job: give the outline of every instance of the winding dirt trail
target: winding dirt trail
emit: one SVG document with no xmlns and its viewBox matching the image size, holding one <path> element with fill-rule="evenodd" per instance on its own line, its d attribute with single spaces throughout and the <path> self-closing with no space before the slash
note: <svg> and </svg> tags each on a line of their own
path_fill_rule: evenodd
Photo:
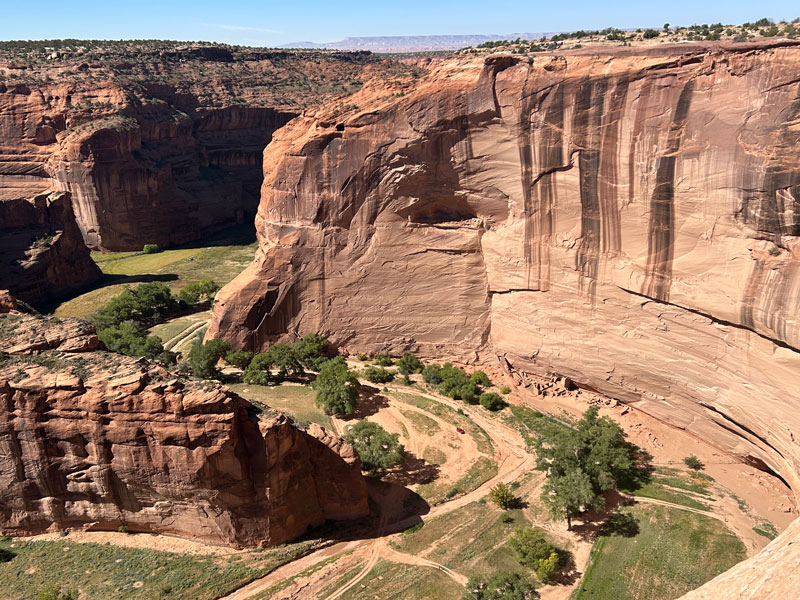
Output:
<svg viewBox="0 0 800 600">
<path fill-rule="evenodd" d="M 459 509 L 484 497 L 493 486 L 500 482 L 510 482 L 522 476 L 534 466 L 534 456 L 528 452 L 524 441 L 518 432 L 497 420 L 486 417 L 473 407 L 414 389 L 414 394 L 440 403 L 454 410 L 462 409 L 465 415 L 485 431 L 493 443 L 498 471 L 495 476 L 470 492 L 435 506 L 426 515 L 417 515 L 390 523 L 389 515 L 395 514 L 402 497 L 397 491 L 391 491 L 380 499 L 382 516 L 374 538 L 339 543 L 317 551 L 283 566 L 224 597 L 219 600 L 247 600 L 265 591 L 284 580 L 294 577 L 326 560 L 352 551 L 364 553 L 364 563 L 356 576 L 328 595 L 325 600 L 337 600 L 362 581 L 381 559 L 402 563 L 438 569 L 462 586 L 466 583 L 466 577 L 434 561 L 401 552 L 390 547 L 388 541 L 393 534 L 421 521 L 427 521 Z M 403 415 L 394 415 L 409 428 L 412 448 L 421 449 L 425 442 L 418 437 L 426 435 L 412 428 Z M 346 429 L 346 422 L 339 419 L 332 419 L 335 429 L 340 433 Z M 434 415 L 420 412 L 443 425 L 447 425 Z M 407 389 L 388 387 L 389 391 L 408 393 Z M 417 409 L 409 404 L 410 409 Z"/>
</svg>

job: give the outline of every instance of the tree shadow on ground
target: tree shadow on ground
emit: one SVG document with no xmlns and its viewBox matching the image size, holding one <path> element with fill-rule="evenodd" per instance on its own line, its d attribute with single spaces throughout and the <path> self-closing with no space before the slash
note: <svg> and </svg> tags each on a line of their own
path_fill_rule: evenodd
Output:
<svg viewBox="0 0 800 600">
<path fill-rule="evenodd" d="M 380 394 L 380 390 L 374 386 L 362 385 L 360 389 L 360 393 L 358 403 L 358 407 L 355 412 L 347 417 L 348 420 L 362 420 L 377 413 L 381 409 L 389 406 L 389 402 L 387 398 Z"/>
<path fill-rule="evenodd" d="M 631 538 L 637 536 L 640 530 L 637 519 L 632 515 L 628 513 L 617 513 L 610 516 L 602 525 L 598 534 L 605 536 L 615 536 Z"/>
<path fill-rule="evenodd" d="M 611 516 L 617 512 L 619 507 L 630 504 L 631 499 L 615 490 L 609 490 L 604 495 L 604 505 L 598 509 L 585 511 L 577 517 L 581 520 L 581 524 L 573 524 L 572 531 L 578 535 L 583 541 L 592 542 L 596 537 L 605 523 Z"/>
<path fill-rule="evenodd" d="M 6 563 L 11 561 L 17 554 L 12 551 L 4 549 L 0 549 L 0 563 Z"/>
<path fill-rule="evenodd" d="M 557 552 L 559 559 L 560 568 L 553 578 L 553 582 L 562 585 L 570 586 L 576 583 L 583 575 L 577 568 L 573 553 L 564 549 L 558 548 Z"/>
<path fill-rule="evenodd" d="M 403 464 L 388 471 L 383 479 L 389 482 L 404 486 L 419 484 L 429 483 L 438 478 L 440 471 L 439 465 L 427 462 L 423 459 L 416 456 L 412 453 L 406 451 L 406 459 Z"/>
</svg>

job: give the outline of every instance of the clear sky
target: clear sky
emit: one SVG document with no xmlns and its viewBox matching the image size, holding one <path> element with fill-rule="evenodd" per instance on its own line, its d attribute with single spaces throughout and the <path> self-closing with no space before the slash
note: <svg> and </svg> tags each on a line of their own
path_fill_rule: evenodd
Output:
<svg viewBox="0 0 800 600">
<path fill-rule="evenodd" d="M 360 0 L 337 1 L 333 0 L 159 0 L 0 0 L 0 39 L 92 38 L 97 39 L 148 38 L 215 41 L 236 44 L 273 46 L 298 41 L 331 42 L 347 37 L 401 35 L 464 34 L 502 34 L 520 32 L 566 31 L 578 29 L 659 27 L 666 22 L 682 25 L 719 22 L 736 24 L 761 18 L 790 19 L 800 16 L 800 5 L 797 1 L 641 0 L 634 2 L 572 0 L 568 2 L 553 0 L 396 0 L 391 2 Z"/>
</svg>

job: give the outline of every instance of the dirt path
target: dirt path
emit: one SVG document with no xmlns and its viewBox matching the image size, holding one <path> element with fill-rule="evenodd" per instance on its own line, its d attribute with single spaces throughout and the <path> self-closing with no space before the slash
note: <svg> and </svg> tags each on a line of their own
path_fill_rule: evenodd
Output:
<svg viewBox="0 0 800 600">
<path fill-rule="evenodd" d="M 475 423 L 485 431 L 493 443 L 498 472 L 495 476 L 471 492 L 435 506 L 425 515 L 413 516 L 398 522 L 388 523 L 388 515 L 395 514 L 398 503 L 402 502 L 401 494 L 395 491 L 381 499 L 383 517 L 379 523 L 375 538 L 340 543 L 318 551 L 280 567 L 264 577 L 254 581 L 219 600 L 246 600 L 285 580 L 293 577 L 329 558 L 339 556 L 351 551 L 364 554 L 363 565 L 356 576 L 328 595 L 326 600 L 336 600 L 360 583 L 381 559 L 399 563 L 435 568 L 446 574 L 460 585 L 464 585 L 467 578 L 436 562 L 401 552 L 390 547 L 387 542 L 394 533 L 422 520 L 426 521 L 459 509 L 484 497 L 492 486 L 501 481 L 510 482 L 520 477 L 534 467 L 534 457 L 528 453 L 524 442 L 518 432 L 498 421 L 484 416 L 472 407 L 414 389 L 415 394 L 440 403 L 454 410 L 460 409 Z M 417 432 L 400 410 L 392 410 L 392 417 L 405 426 L 409 432 L 409 449 L 422 451 L 425 442 L 418 439 L 426 434 Z M 412 410 L 430 418 L 445 429 L 453 426 L 433 414 L 397 400 Z M 334 429 L 340 434 L 346 430 L 348 421 L 332 418 Z M 390 391 L 408 393 L 407 389 L 389 388 Z"/>
</svg>

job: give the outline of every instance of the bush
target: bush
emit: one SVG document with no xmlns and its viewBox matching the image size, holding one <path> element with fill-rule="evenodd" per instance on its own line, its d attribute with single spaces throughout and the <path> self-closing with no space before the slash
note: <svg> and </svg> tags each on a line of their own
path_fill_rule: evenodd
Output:
<svg viewBox="0 0 800 600">
<path fill-rule="evenodd" d="M 435 364 L 431 364 L 425 366 L 422 371 L 423 382 L 424 381 L 429 384 L 434 385 L 439 385 L 442 381 L 441 366 Z"/>
<path fill-rule="evenodd" d="M 204 344 L 197 343 L 193 345 L 190 351 L 188 359 L 188 363 L 193 375 L 196 377 L 204 379 L 218 379 L 220 375 L 216 365 L 220 358 L 226 355 L 230 349 L 228 343 L 221 340 L 210 340 Z"/>
<path fill-rule="evenodd" d="M 156 244 L 145 244 L 142 249 L 143 254 L 151 254 L 160 252 L 160 247 Z"/>
<path fill-rule="evenodd" d="M 460 399 L 470 404 L 477 404 L 480 391 L 479 386 L 473 382 L 463 369 L 453 366 L 449 363 L 445 363 L 440 369 L 441 382 L 439 386 L 439 390 L 442 394 L 456 399 Z"/>
<path fill-rule="evenodd" d="M 315 402 L 326 414 L 345 415 L 353 413 L 358 405 L 358 399 L 359 385 L 357 375 L 349 370 L 345 361 L 342 357 L 336 357 L 323 363 L 318 376 L 312 384 L 312 388 L 316 391 Z"/>
<path fill-rule="evenodd" d="M 55 585 L 50 585 L 38 593 L 35 600 L 77 600 L 78 598 L 77 594 L 72 591 L 62 591 L 60 587 Z"/>
<path fill-rule="evenodd" d="M 294 377 L 301 377 L 305 375 L 304 368 L 300 358 L 297 353 L 294 345 L 292 346 L 285 344 L 275 344 L 268 350 L 271 360 L 272 366 L 278 369 L 277 378 L 281 380 L 286 378 L 290 375 Z"/>
<path fill-rule="evenodd" d="M 374 363 L 376 365 L 385 367 L 394 365 L 394 361 L 387 355 L 383 354 L 379 354 L 375 356 Z"/>
<path fill-rule="evenodd" d="M 509 485 L 501 482 L 489 490 L 489 497 L 491 501 L 501 508 L 505 510 L 515 507 L 518 503 L 518 499 L 513 493 Z"/>
<path fill-rule="evenodd" d="M 363 362 L 369 360 L 369 356 L 367 354 L 363 353 L 359 353 L 358 352 L 357 357 L 358 360 Z"/>
<path fill-rule="evenodd" d="M 511 393 L 512 389 L 511 391 L 511 387 L 503 385 L 500 390 L 502 394 L 506 395 Z"/>
<path fill-rule="evenodd" d="M 527 580 L 517 573 L 510 573 L 501 572 L 493 574 L 487 581 L 477 574 L 469 578 L 462 600 L 535 600 L 539 598 L 535 583 Z"/>
<path fill-rule="evenodd" d="M 500 522 L 505 524 L 512 523 L 514 520 L 512 516 L 510 514 L 506 513 L 502 513 L 500 516 Z"/>
<path fill-rule="evenodd" d="M 189 283 L 179 291 L 178 296 L 182 301 L 192 305 L 211 301 L 220 288 L 212 279 L 204 279 L 200 281 Z"/>
<path fill-rule="evenodd" d="M 358 423 L 346 434 L 344 439 L 354 447 L 358 453 L 361 460 L 363 470 L 372 473 L 384 472 L 389 468 L 402 463 L 405 459 L 405 452 L 403 447 L 399 442 L 399 435 L 389 433 L 379 425 L 369 421 L 363 420 Z"/>
<path fill-rule="evenodd" d="M 328 359 L 327 355 L 329 347 L 329 341 L 324 336 L 313 333 L 305 336 L 299 341 L 293 344 L 293 348 L 300 363 L 307 369 L 318 371 L 323 363 Z"/>
<path fill-rule="evenodd" d="M 162 341 L 158 336 L 147 335 L 137 322 L 126 321 L 117 325 L 98 330 L 97 334 L 99 339 L 108 350 L 131 356 L 141 356 L 154 359 L 161 357 L 164 353 Z"/>
<path fill-rule="evenodd" d="M 129 534 L 130 532 L 129 528 L 127 525 L 123 524 L 118 527 L 117 531 L 120 533 Z"/>
<path fill-rule="evenodd" d="M 407 353 L 402 358 L 398 359 L 397 364 L 400 373 L 404 375 L 409 375 L 415 373 L 419 373 L 423 370 L 423 366 L 419 359 L 413 354 Z"/>
<path fill-rule="evenodd" d="M 180 306 L 178 301 L 172 294 L 168 286 L 160 282 L 151 282 L 141 284 L 135 288 L 127 288 L 120 294 L 111 300 L 91 318 L 92 323 L 99 329 L 117 326 L 124 321 L 134 321 L 140 323 L 156 323 L 170 316 L 179 310 Z"/>
<path fill-rule="evenodd" d="M 479 403 L 484 407 L 491 411 L 495 411 L 500 410 L 507 405 L 501 396 L 495 393 L 491 392 L 481 394 L 479 398 Z"/>
<path fill-rule="evenodd" d="M 525 566 L 532 568 L 541 581 L 550 581 L 558 570 L 559 566 L 559 550 L 548 541 L 543 530 L 533 527 L 518 527 L 508 541 L 515 552 L 520 563 Z"/>
<path fill-rule="evenodd" d="M 477 370 L 471 374 L 470 378 L 470 382 L 476 385 L 487 387 L 491 386 L 491 382 L 486 374 L 482 370 Z"/>
<path fill-rule="evenodd" d="M 643 34 L 643 38 L 646 39 L 653 39 L 658 37 L 659 36 L 659 32 L 657 30 L 653 29 L 646 29 Z"/>
<path fill-rule="evenodd" d="M 694 455 L 690 455 L 682 459 L 687 467 L 696 471 L 699 471 L 705 468 L 705 465 L 699 458 Z"/>
<path fill-rule="evenodd" d="M 259 353 L 254 356 L 247 367 L 243 375 L 243 381 L 248 384 L 267 385 L 271 379 L 272 359 L 270 353 Z"/>
<path fill-rule="evenodd" d="M 362 371 L 361 374 L 364 378 L 373 383 L 386 383 L 392 381 L 395 376 L 393 372 L 387 370 L 382 367 L 369 366 Z"/>
<path fill-rule="evenodd" d="M 225 356 L 225 361 L 243 370 L 246 370 L 252 361 L 254 356 L 253 352 L 247 351 L 229 351 Z"/>
</svg>

